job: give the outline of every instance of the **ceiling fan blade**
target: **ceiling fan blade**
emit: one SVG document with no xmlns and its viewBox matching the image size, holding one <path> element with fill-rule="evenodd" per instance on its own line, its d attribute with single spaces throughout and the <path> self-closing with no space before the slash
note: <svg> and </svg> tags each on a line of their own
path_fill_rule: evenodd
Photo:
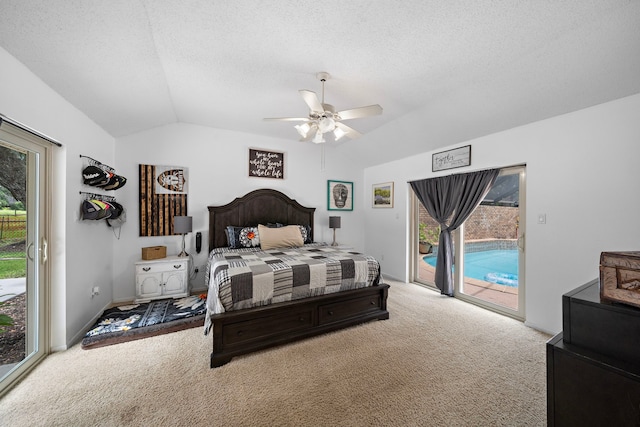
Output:
<svg viewBox="0 0 640 427">
<path fill-rule="evenodd" d="M 377 104 L 368 106 L 346 110 L 340 111 L 336 114 L 343 120 L 353 119 L 358 118 L 366 117 L 381 114 L 383 110 L 381 106 Z"/>
<path fill-rule="evenodd" d="M 337 128 L 338 128 L 345 132 L 345 136 L 349 137 L 350 139 L 354 139 L 358 138 L 363 135 L 362 134 L 354 129 L 342 123 L 338 122 L 335 123 L 335 124 Z"/>
<path fill-rule="evenodd" d="M 321 103 L 316 94 L 317 93 L 307 90 L 299 90 L 300 94 L 302 95 L 303 99 L 308 106 L 312 112 L 323 112 L 324 108 Z"/>
<path fill-rule="evenodd" d="M 281 118 L 265 118 L 262 120 L 269 121 L 307 121 L 309 120 L 308 116 L 307 118 L 298 118 L 288 117 L 285 117 Z"/>
</svg>

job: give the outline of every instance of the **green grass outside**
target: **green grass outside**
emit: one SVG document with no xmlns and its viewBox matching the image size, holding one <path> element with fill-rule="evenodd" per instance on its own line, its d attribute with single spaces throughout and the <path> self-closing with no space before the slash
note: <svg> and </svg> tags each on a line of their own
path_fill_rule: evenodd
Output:
<svg viewBox="0 0 640 427">
<path fill-rule="evenodd" d="M 26 259 L 0 259 L 0 279 L 17 278 L 22 277 L 26 277 Z"/>
<path fill-rule="evenodd" d="M 26 211 L 22 210 L 19 210 L 15 211 L 12 209 L 0 209 L 0 216 L 26 216 Z"/>
<path fill-rule="evenodd" d="M 0 240 L 0 279 L 26 277 L 26 253 L 23 251 L 20 252 L 8 250 L 9 245 L 23 241 L 24 241 L 24 238 L 18 238 L 16 239 L 4 239 Z"/>
<path fill-rule="evenodd" d="M 26 252 L 6 251 L 0 247 L 0 260 L 11 259 L 15 258 L 22 259 L 26 259 Z"/>
</svg>

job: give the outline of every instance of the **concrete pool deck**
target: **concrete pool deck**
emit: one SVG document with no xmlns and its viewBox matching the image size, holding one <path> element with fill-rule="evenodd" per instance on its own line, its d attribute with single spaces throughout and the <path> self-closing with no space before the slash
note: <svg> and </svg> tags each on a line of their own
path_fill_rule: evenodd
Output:
<svg viewBox="0 0 640 427">
<path fill-rule="evenodd" d="M 518 288 L 501 285 L 470 278 L 465 278 L 464 285 L 464 293 L 482 300 L 515 310 L 517 310 L 518 304 Z M 422 281 L 433 284 L 435 280 L 435 268 L 423 260 L 424 254 L 419 254 L 417 261 L 419 266 L 418 278 Z"/>
<path fill-rule="evenodd" d="M 0 301 L 5 301 L 17 296 L 25 292 L 26 290 L 26 278 L 21 278 L 0 279 Z"/>
</svg>

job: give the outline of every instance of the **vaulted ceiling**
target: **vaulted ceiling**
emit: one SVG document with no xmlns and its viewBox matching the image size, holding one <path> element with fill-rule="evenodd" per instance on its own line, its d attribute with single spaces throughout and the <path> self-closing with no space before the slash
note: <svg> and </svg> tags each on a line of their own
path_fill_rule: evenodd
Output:
<svg viewBox="0 0 640 427">
<path fill-rule="evenodd" d="M 329 0 L 319 1 L 297 0 L 121 0 L 99 1 L 75 0 L 0 0 L 0 45 L 46 83 L 116 138 L 177 121 L 298 141 L 298 136 L 291 123 L 262 121 L 266 117 L 305 117 L 309 112 L 297 90 L 308 89 L 321 94 L 321 85 L 315 74 L 324 70 L 332 75 L 325 88 L 325 100 L 340 110 L 378 103 L 384 108 L 383 115 L 347 122 L 367 137 L 383 126 L 408 116 L 424 117 L 419 136 L 426 140 L 452 129 L 464 129 L 460 137 L 470 138 L 558 115 L 640 92 L 640 1 L 625 0 L 503 1 L 487 0 L 448 1 L 440 0 Z"/>
</svg>

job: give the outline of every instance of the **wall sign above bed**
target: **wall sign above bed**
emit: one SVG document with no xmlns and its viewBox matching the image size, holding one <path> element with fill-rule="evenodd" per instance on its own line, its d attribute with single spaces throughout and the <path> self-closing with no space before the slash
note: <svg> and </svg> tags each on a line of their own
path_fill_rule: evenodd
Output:
<svg viewBox="0 0 640 427">
<path fill-rule="evenodd" d="M 280 152 L 255 149 L 249 148 L 249 177 L 257 177 L 277 179 L 284 179 L 284 153 Z"/>
</svg>

